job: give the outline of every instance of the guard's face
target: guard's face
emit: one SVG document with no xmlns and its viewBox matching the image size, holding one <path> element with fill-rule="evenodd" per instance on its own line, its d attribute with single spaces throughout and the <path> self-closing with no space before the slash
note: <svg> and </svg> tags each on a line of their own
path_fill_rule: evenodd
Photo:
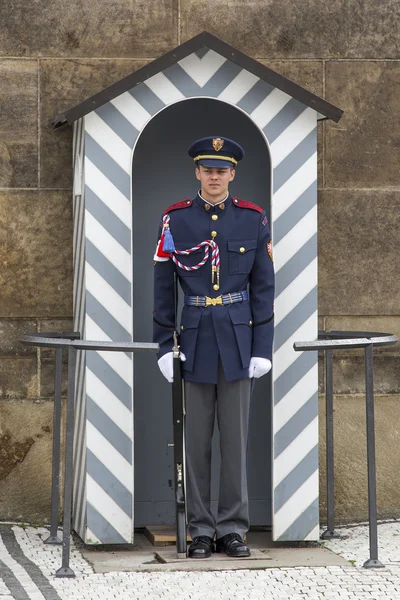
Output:
<svg viewBox="0 0 400 600">
<path fill-rule="evenodd" d="M 210 197 L 217 197 L 225 195 L 227 194 L 229 183 L 235 178 L 235 170 L 228 168 L 219 168 L 207 167 L 200 165 L 196 169 L 196 177 L 201 183 L 201 187 L 202 191 L 207 193 Z"/>
</svg>

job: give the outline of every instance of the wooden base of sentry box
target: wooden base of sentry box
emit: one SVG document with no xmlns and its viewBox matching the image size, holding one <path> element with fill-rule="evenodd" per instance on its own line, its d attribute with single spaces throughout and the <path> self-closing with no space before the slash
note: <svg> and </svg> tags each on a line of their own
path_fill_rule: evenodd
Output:
<svg viewBox="0 0 400 600">
<path fill-rule="evenodd" d="M 149 525 L 144 529 L 144 534 L 151 543 L 155 546 L 161 546 L 176 545 L 176 530 L 174 525 Z M 192 538 L 187 534 L 187 542 L 190 543 Z M 244 540 L 246 541 L 246 536 L 244 536 Z"/>
<path fill-rule="evenodd" d="M 144 529 L 144 534 L 154 546 L 165 546 L 172 545 L 176 544 L 176 530 L 174 525 L 149 525 Z M 188 534 L 187 538 L 187 542 L 190 542 L 192 540 Z"/>
</svg>

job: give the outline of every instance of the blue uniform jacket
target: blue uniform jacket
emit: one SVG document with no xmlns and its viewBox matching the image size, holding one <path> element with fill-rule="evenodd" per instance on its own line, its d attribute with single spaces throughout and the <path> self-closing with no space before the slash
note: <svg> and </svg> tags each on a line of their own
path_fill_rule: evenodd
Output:
<svg viewBox="0 0 400 600">
<path fill-rule="evenodd" d="M 200 383 L 217 383 L 218 365 L 220 356 L 227 382 L 248 377 L 249 362 L 252 356 L 272 359 L 273 327 L 274 277 L 269 228 L 265 212 L 258 206 L 229 196 L 225 202 L 214 207 L 205 203 L 199 195 L 193 200 L 187 200 L 165 210 L 170 214 L 170 228 L 177 250 L 186 250 L 212 237 L 210 232 L 216 232 L 215 240 L 220 249 L 220 287 L 218 291 L 213 289 L 211 269 L 211 251 L 209 260 L 199 270 L 183 271 L 170 259 L 165 262 L 156 262 L 154 269 L 154 283 L 153 340 L 160 345 L 159 358 L 172 350 L 175 320 L 174 309 L 174 273 L 176 272 L 184 294 L 194 296 L 207 296 L 214 298 L 220 295 L 248 289 L 249 301 L 222 306 L 218 305 L 205 307 L 184 306 L 181 314 L 180 337 L 181 350 L 186 356 L 186 361 L 182 363 L 184 380 Z M 187 256 L 176 256 L 181 263 L 190 266 L 198 264 L 204 256 L 203 248 Z"/>
</svg>

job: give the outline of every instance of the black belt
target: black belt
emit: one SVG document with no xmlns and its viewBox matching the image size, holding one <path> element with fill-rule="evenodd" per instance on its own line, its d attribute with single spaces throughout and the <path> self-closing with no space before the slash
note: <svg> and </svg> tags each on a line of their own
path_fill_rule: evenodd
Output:
<svg viewBox="0 0 400 600">
<path fill-rule="evenodd" d="M 227 305 L 248 300 L 248 295 L 247 291 L 240 291 L 221 295 L 215 298 L 213 298 L 206 296 L 184 296 L 184 304 L 190 306 L 204 307 L 209 306 L 223 305 Z"/>
</svg>

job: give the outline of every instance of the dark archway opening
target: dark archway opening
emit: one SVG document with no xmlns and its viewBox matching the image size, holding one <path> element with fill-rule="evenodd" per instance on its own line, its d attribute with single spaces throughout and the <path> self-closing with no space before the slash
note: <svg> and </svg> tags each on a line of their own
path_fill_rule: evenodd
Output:
<svg viewBox="0 0 400 600">
<path fill-rule="evenodd" d="M 132 182 L 133 226 L 133 328 L 135 341 L 152 340 L 153 256 L 160 217 L 166 207 L 187 197 L 194 197 L 198 189 L 193 163 L 186 150 L 195 139 L 211 135 L 225 136 L 236 140 L 244 147 L 246 155 L 237 170 L 237 176 L 230 189 L 232 194 L 258 204 L 270 212 L 271 168 L 268 148 L 262 135 L 250 118 L 235 107 L 211 98 L 197 98 L 183 101 L 164 109 L 151 120 L 140 136 L 134 152 Z M 158 524 L 174 523 L 173 468 L 172 425 L 171 388 L 160 373 L 154 355 L 136 354 L 134 358 L 134 394 L 135 484 L 134 495 L 135 527 Z M 248 453 L 248 473 L 251 525 L 271 526 L 272 503 L 271 498 L 271 377 L 267 376 L 256 382 L 252 400 L 250 434 Z M 218 492 L 217 475 L 219 467 L 218 436 L 216 431 L 213 442 L 213 471 L 212 500 L 216 500 Z"/>
</svg>

